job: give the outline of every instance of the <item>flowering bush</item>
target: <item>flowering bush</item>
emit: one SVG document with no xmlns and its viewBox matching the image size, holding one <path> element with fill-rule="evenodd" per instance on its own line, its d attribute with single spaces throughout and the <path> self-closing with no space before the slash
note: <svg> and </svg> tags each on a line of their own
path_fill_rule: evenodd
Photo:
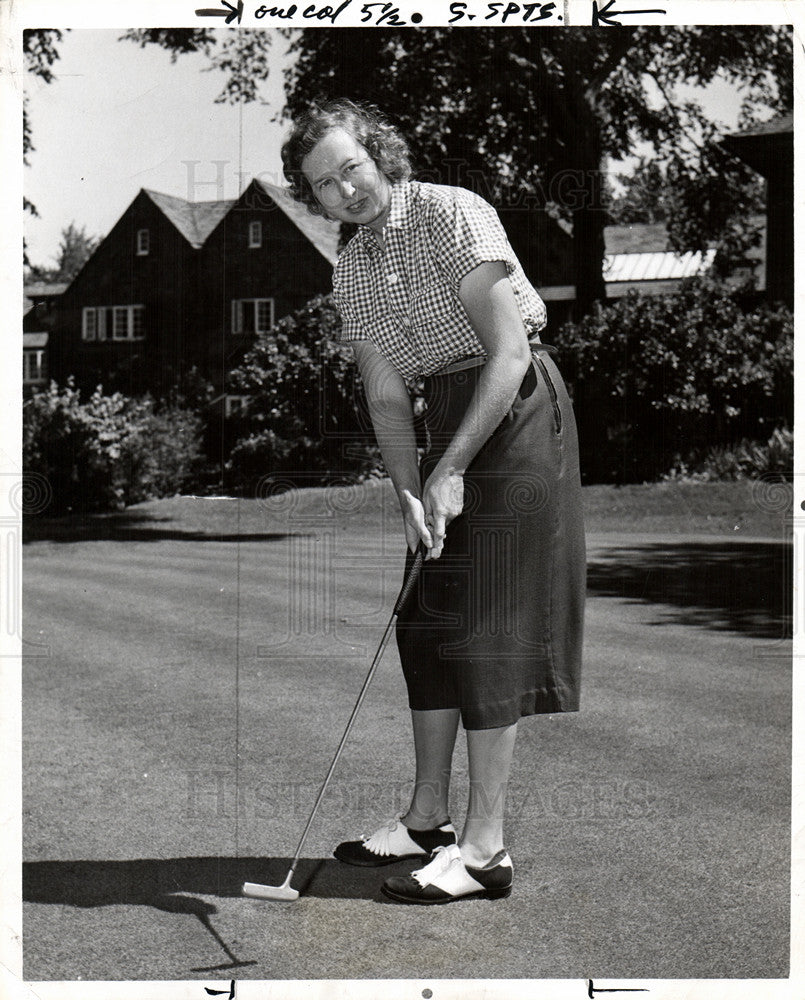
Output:
<svg viewBox="0 0 805 1000">
<path fill-rule="evenodd" d="M 25 405 L 23 423 L 23 463 L 25 471 L 38 473 L 49 480 L 53 496 L 50 513 L 117 509 L 146 499 L 173 494 L 185 486 L 198 469 L 201 455 L 202 423 L 194 413 L 176 406 L 165 405 L 158 407 L 150 397 L 133 399 L 118 393 L 106 396 L 99 386 L 84 404 L 71 378 L 62 389 L 53 381 L 46 391 L 35 394 Z"/>
<path fill-rule="evenodd" d="M 674 294 L 641 297 L 634 293 L 603 306 L 577 324 L 566 324 L 555 338 L 562 352 L 562 369 L 571 384 L 579 427 L 583 471 L 589 481 L 636 481 L 656 479 L 679 457 L 714 446 L 730 446 L 742 439 L 766 441 L 776 427 L 793 424 L 793 318 L 786 306 L 762 304 L 747 308 L 742 291 L 707 276 L 684 282 Z"/>
<path fill-rule="evenodd" d="M 230 376 L 230 391 L 250 397 L 245 412 L 233 420 L 236 436 L 226 467 L 230 485 L 250 490 L 266 475 L 276 475 L 292 480 L 295 474 L 304 473 L 304 482 L 311 484 L 311 474 L 320 474 L 323 483 L 331 476 L 361 475 L 376 469 L 379 460 L 356 369 L 350 359 L 350 352 L 334 342 L 341 323 L 330 296 L 313 298 L 303 308 L 279 321 L 271 331 L 260 335 L 240 366 Z"/>
</svg>

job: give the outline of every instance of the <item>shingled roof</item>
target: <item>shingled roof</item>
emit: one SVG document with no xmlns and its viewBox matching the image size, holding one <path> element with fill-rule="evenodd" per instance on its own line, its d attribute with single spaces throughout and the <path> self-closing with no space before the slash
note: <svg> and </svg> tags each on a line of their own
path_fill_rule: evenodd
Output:
<svg viewBox="0 0 805 1000">
<path fill-rule="evenodd" d="M 45 303 L 59 297 L 69 286 L 68 282 L 57 283 L 35 282 L 25 283 L 23 290 L 23 313 L 26 313 L 38 303 Z"/>
<path fill-rule="evenodd" d="M 216 201 L 190 202 L 183 199 L 147 189 L 143 189 L 153 202 L 174 225 L 193 247 L 197 249 L 201 247 L 222 219 L 237 201 L 233 199 Z"/>
<path fill-rule="evenodd" d="M 257 179 L 256 182 L 274 202 L 319 251 L 331 265 L 335 265 L 338 254 L 339 224 L 325 220 L 322 216 L 310 214 L 306 206 L 294 200 L 287 189 Z"/>
<path fill-rule="evenodd" d="M 147 189 L 142 189 L 192 246 L 197 249 L 203 245 L 222 219 L 240 199 L 199 202 L 190 202 L 183 199 Z M 312 215 L 305 206 L 294 201 L 287 189 L 257 179 L 253 181 L 289 219 L 296 227 L 319 251 L 331 265 L 335 265 L 338 254 L 339 227 L 320 216 Z"/>
<path fill-rule="evenodd" d="M 754 125 L 744 130 L 732 134 L 727 138 L 747 138 L 759 136 L 785 134 L 793 134 L 793 113 L 775 117 L 765 122 Z"/>
</svg>

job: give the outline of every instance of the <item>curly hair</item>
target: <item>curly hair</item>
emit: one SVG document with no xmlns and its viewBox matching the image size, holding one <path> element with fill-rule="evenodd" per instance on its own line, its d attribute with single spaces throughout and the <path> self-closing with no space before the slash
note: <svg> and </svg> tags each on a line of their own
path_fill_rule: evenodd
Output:
<svg viewBox="0 0 805 1000">
<path fill-rule="evenodd" d="M 292 130 L 281 151 L 285 177 L 289 183 L 292 198 L 306 205 L 311 214 L 326 215 L 325 211 L 317 200 L 301 167 L 303 160 L 329 131 L 335 128 L 342 128 L 349 133 L 367 150 L 379 169 L 392 182 L 406 180 L 411 174 L 410 154 L 407 142 L 399 132 L 374 105 L 341 98 L 314 103 L 295 121 Z"/>
</svg>

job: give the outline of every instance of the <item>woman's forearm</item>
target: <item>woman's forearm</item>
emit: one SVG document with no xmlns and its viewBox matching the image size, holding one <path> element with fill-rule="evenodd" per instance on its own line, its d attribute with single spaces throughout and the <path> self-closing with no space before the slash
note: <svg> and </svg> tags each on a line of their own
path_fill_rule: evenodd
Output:
<svg viewBox="0 0 805 1000">
<path fill-rule="evenodd" d="M 360 341 L 352 345 L 363 383 L 373 428 L 388 473 L 391 478 L 402 506 L 404 490 L 419 498 L 421 492 L 411 399 L 404 380 L 388 361 L 369 342 Z"/>
<path fill-rule="evenodd" d="M 413 416 L 410 398 L 407 393 L 403 396 L 368 399 L 369 410 L 375 435 L 380 448 L 384 463 L 402 505 L 403 492 L 407 490 L 416 497 L 420 496 L 421 490 L 416 442 L 413 424 Z"/>
</svg>

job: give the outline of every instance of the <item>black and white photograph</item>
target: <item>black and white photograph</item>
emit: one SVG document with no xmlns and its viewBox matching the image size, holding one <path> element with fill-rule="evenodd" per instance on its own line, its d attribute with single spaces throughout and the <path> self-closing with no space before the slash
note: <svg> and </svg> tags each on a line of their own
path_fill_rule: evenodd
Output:
<svg viewBox="0 0 805 1000">
<path fill-rule="evenodd" d="M 634 2 L 265 4 L 236 0 L 105 5 L 27 1 L 2 9 L 6 348 L 2 392 L 2 722 L 4 755 L 3 996 L 117 997 L 583 998 L 627 991 L 658 997 L 801 997 L 801 778 L 797 740 L 805 493 L 795 469 L 795 201 L 805 18 L 788 3 L 640 5 Z"/>
</svg>

